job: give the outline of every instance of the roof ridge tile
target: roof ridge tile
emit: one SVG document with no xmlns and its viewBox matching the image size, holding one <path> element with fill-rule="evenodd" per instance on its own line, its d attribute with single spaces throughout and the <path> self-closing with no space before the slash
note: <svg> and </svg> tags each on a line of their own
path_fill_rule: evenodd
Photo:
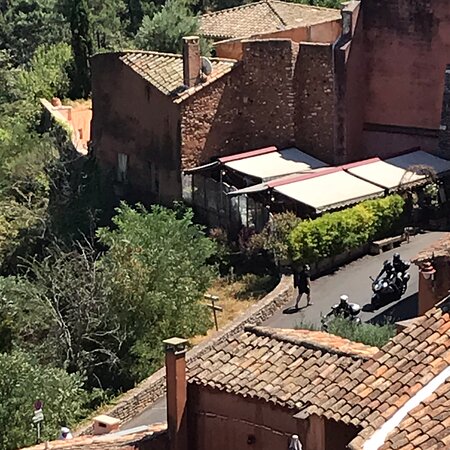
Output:
<svg viewBox="0 0 450 450">
<path fill-rule="evenodd" d="M 355 350 L 355 352 L 342 350 L 332 346 L 319 342 L 315 342 L 314 339 L 304 339 L 290 335 L 283 334 L 281 330 L 251 325 L 247 325 L 244 330 L 257 336 L 266 336 L 276 340 L 292 344 L 296 346 L 302 346 L 312 350 L 317 350 L 322 351 L 340 356 L 346 356 L 352 358 L 367 360 L 371 359 L 371 355 L 367 354 L 365 355 Z M 379 349 L 362 344 L 353 342 L 343 338 L 338 338 L 342 342 L 346 342 L 350 344 L 355 344 L 362 349 L 373 350 L 373 353 Z M 325 336 L 327 333 L 323 333 Z"/>
</svg>

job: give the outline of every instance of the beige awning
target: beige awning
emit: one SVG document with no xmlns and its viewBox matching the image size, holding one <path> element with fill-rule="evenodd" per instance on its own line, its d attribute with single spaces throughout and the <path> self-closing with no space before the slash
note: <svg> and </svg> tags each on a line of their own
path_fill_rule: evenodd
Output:
<svg viewBox="0 0 450 450">
<path fill-rule="evenodd" d="M 322 212 L 330 209 L 334 209 L 357 203 L 365 199 L 378 197 L 384 195 L 384 189 L 371 183 L 367 182 L 340 169 L 334 172 L 274 187 L 274 191 L 279 193 L 313 208 L 318 212 Z"/>
<path fill-rule="evenodd" d="M 243 174 L 257 178 L 265 181 L 284 176 L 297 173 L 307 173 L 314 169 L 327 166 L 327 164 L 303 152 L 296 148 L 287 148 L 289 149 L 271 151 L 266 153 L 248 157 L 239 158 L 239 155 L 235 155 L 236 159 L 225 161 L 224 165 L 228 168 Z"/>
</svg>

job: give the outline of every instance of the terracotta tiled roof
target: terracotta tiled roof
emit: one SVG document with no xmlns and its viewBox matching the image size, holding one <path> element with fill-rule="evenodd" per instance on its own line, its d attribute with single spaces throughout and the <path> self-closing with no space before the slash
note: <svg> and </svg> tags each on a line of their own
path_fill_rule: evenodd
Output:
<svg viewBox="0 0 450 450">
<path fill-rule="evenodd" d="M 412 260 L 414 263 L 419 264 L 424 261 L 428 260 L 434 257 L 437 258 L 450 258 L 450 233 L 447 233 L 446 235 L 421 252 L 414 258 Z"/>
<path fill-rule="evenodd" d="M 113 450 L 138 449 L 142 445 L 143 448 L 145 443 L 161 434 L 167 428 L 165 424 L 152 424 L 147 430 L 122 436 L 114 433 L 97 436 L 88 435 L 76 437 L 69 440 L 57 440 L 26 448 L 28 450 Z"/>
<path fill-rule="evenodd" d="M 373 355 L 378 349 L 354 343 L 345 339 L 322 332 L 301 330 L 283 330 L 259 327 L 247 327 L 242 335 L 231 337 L 221 345 L 202 356 L 202 361 L 189 368 L 189 382 L 211 387 L 247 397 L 258 398 L 271 403 L 291 408 L 297 412 L 304 410 L 307 415 L 313 413 L 336 417 L 345 422 L 351 422 L 350 407 L 343 408 L 338 401 L 347 388 L 351 374 Z M 326 386 L 336 386 L 335 390 L 323 396 Z M 330 406 L 327 410 L 320 406 L 328 401 Z"/>
<path fill-rule="evenodd" d="M 341 15 L 340 10 L 312 6 L 295 3 L 272 0 L 268 0 L 218 11 L 202 15 L 200 19 L 200 30 L 202 35 L 208 37 L 216 39 L 245 38 L 261 34 L 274 32 L 296 27 L 308 26 L 333 20 L 340 19 Z"/>
<path fill-rule="evenodd" d="M 388 429 L 379 446 L 369 448 L 405 450 L 440 448 L 450 448 L 450 378 L 441 380 L 443 384 L 432 387 L 431 380 L 450 366 L 450 303 L 446 300 L 418 320 L 388 343 L 374 358 L 366 363 L 354 373 L 355 379 L 359 380 L 359 384 L 346 395 L 346 400 L 361 407 L 361 425 L 364 429 L 350 445 L 352 450 L 361 449 L 383 425 Z M 410 406 L 414 400 L 405 404 L 421 391 L 420 395 L 424 394 L 424 400 L 410 410 Z M 426 385 L 425 391 L 420 390 Z M 400 416 L 399 422 L 394 421 Z"/>
<path fill-rule="evenodd" d="M 120 60 L 163 93 L 174 98 L 175 102 L 185 99 L 205 86 L 216 80 L 231 71 L 236 64 L 235 60 L 219 58 L 210 58 L 213 68 L 212 74 L 207 77 L 206 81 L 195 86 L 189 89 L 185 89 L 183 83 L 183 60 L 182 55 L 162 53 L 156 52 L 130 51 L 120 56 Z"/>
</svg>

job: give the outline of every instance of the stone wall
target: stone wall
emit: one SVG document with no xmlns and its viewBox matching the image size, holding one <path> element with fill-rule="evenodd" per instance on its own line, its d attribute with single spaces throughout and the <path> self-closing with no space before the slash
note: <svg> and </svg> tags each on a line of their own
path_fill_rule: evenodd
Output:
<svg viewBox="0 0 450 450">
<path fill-rule="evenodd" d="M 334 109 L 332 49 L 331 44 L 297 44 L 289 40 L 279 39 L 244 41 L 244 58 L 231 73 L 205 88 L 182 104 L 181 134 L 182 138 L 182 168 L 188 168 L 208 162 L 211 158 L 237 153 L 271 145 L 283 148 L 294 145 L 315 156 L 333 163 L 333 143 Z"/>
<path fill-rule="evenodd" d="M 447 64 L 445 72 L 445 82 L 441 116 L 441 120 L 439 136 L 439 154 L 445 158 L 450 154 L 450 64 Z"/>
<path fill-rule="evenodd" d="M 261 300 L 250 307 L 247 311 L 218 333 L 212 338 L 207 340 L 190 350 L 186 356 L 188 363 L 192 363 L 195 359 L 208 351 L 212 348 L 225 340 L 230 336 L 243 331 L 244 327 L 250 324 L 259 325 L 272 316 L 275 311 L 293 298 L 293 287 L 292 278 L 284 276 L 281 280 L 277 287 L 269 294 Z M 115 404 L 105 409 L 100 412 L 120 419 L 125 422 L 135 417 L 157 400 L 165 394 L 165 368 L 163 367 L 141 383 L 135 388 L 129 391 L 116 399 Z M 93 430 L 90 422 L 88 425 L 80 427 L 76 432 L 77 435 L 84 434 L 88 434 Z M 98 411 L 93 415 L 98 415 Z"/>
<path fill-rule="evenodd" d="M 181 134 L 182 142 L 182 167 L 187 168 L 209 161 L 212 157 L 227 155 L 269 145 L 276 145 L 286 147 L 294 143 L 293 119 L 294 97 L 292 82 L 295 62 L 298 46 L 289 40 L 266 40 L 262 41 L 244 41 L 243 59 L 235 69 L 228 75 L 200 91 L 182 104 Z"/>
<path fill-rule="evenodd" d="M 295 69 L 294 88 L 296 96 L 294 122 L 295 126 L 295 141 L 297 146 L 304 151 L 330 164 L 335 164 L 334 145 L 334 131 L 335 111 L 334 88 L 334 78 L 332 58 L 332 46 L 328 44 L 301 43 Z"/>
</svg>

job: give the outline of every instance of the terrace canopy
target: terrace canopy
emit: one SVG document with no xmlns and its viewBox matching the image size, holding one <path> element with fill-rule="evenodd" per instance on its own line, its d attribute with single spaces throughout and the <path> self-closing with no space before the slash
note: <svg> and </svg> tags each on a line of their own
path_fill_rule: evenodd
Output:
<svg viewBox="0 0 450 450">
<path fill-rule="evenodd" d="M 364 180 L 375 184 L 388 190 L 392 191 L 402 186 L 424 182 L 427 178 L 426 173 L 429 167 L 437 176 L 441 176 L 450 171 L 450 161 L 440 158 L 423 151 L 415 151 L 413 152 L 384 160 L 377 158 L 353 164 L 342 166 L 347 172 Z"/>
<path fill-rule="evenodd" d="M 221 164 L 227 168 L 245 175 L 264 181 L 270 180 L 284 176 L 294 174 L 308 173 L 315 169 L 328 166 L 327 164 L 307 154 L 296 148 L 290 148 L 279 150 L 275 147 L 268 147 L 268 148 L 256 150 L 226 157 L 222 157 L 218 159 Z"/>
<path fill-rule="evenodd" d="M 299 176 L 297 180 L 293 179 L 283 183 L 283 179 L 274 181 L 272 186 L 274 191 L 282 195 L 308 206 L 313 209 L 318 213 L 351 205 L 367 199 L 384 196 L 384 189 L 379 186 L 363 180 L 346 172 L 341 168 L 335 168 L 330 170 L 308 176 Z"/>
</svg>

